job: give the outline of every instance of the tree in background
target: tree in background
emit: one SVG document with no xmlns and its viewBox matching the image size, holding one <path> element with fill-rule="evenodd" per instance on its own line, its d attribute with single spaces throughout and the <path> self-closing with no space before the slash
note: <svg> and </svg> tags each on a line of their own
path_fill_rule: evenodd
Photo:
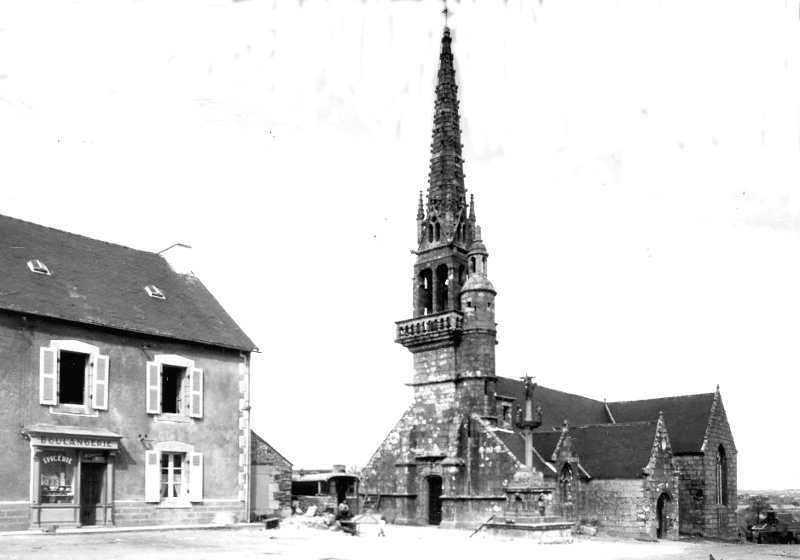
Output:
<svg viewBox="0 0 800 560">
<path fill-rule="evenodd" d="M 748 524 L 757 524 L 759 521 L 762 513 L 764 513 L 771 508 L 770 500 L 767 496 L 761 495 L 754 495 L 747 498 L 748 508 L 747 506 L 748 520 L 752 515 L 752 521 Z"/>
</svg>

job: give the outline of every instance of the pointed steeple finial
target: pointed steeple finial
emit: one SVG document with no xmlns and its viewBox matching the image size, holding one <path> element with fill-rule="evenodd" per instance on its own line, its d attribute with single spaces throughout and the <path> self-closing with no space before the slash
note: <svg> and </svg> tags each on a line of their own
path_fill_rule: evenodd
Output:
<svg viewBox="0 0 800 560">
<path fill-rule="evenodd" d="M 441 43 L 434 112 L 428 194 L 428 213 L 437 215 L 446 231 L 455 230 L 467 205 L 464 181 L 459 106 L 453 56 L 451 49 L 451 36 L 449 28 L 445 27 Z"/>
<path fill-rule="evenodd" d="M 443 15 L 444 13 L 445 21 L 445 28 L 448 32 L 449 30 L 448 26 L 448 22 L 449 10 L 447 4 L 447 0 L 444 0 L 444 8 L 442 12 Z"/>
<path fill-rule="evenodd" d="M 420 191 L 418 208 L 417 219 L 417 220 L 421 220 L 424 219 L 423 197 L 423 195 L 422 191 Z"/>
</svg>

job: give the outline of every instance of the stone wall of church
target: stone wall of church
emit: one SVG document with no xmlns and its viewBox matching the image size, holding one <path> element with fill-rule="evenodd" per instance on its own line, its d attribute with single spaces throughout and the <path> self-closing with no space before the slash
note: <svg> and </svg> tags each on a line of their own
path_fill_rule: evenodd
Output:
<svg viewBox="0 0 800 560">
<path fill-rule="evenodd" d="M 451 380 L 455 377 L 456 369 L 455 346 L 440 348 L 416 352 L 413 356 L 414 362 L 414 383 L 427 383 Z"/>
<path fill-rule="evenodd" d="M 705 528 L 704 509 L 706 486 L 704 460 L 703 455 L 684 455 L 674 457 L 679 474 L 680 509 L 679 514 L 679 528 L 680 534 L 689 535 L 705 535 Z"/>
<path fill-rule="evenodd" d="M 703 454 L 687 455 L 676 457 L 680 480 L 681 505 L 680 516 L 680 534 L 729 538 L 736 537 L 738 531 L 736 513 L 738 503 L 737 480 L 737 456 L 732 434 L 721 400 L 717 399 L 713 407 Z M 717 495 L 717 463 L 720 445 L 725 451 L 727 483 L 722 485 L 727 491 L 726 495 Z"/>
<path fill-rule="evenodd" d="M 605 534 L 650 539 L 657 538 L 658 517 L 657 506 L 658 497 L 667 490 L 664 483 L 645 478 L 640 480 L 593 480 L 583 483 L 580 493 L 578 520 L 583 523 L 597 524 Z M 662 536 L 670 538 L 678 538 L 678 509 L 674 500 L 665 502 L 668 523 L 667 528 Z"/>
</svg>

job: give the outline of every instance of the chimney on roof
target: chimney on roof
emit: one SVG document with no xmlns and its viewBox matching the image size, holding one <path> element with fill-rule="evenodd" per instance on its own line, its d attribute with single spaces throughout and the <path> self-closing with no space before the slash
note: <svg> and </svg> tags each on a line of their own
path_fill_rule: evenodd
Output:
<svg viewBox="0 0 800 560">
<path fill-rule="evenodd" d="M 190 275 L 194 275 L 191 267 L 190 246 L 180 243 L 176 243 L 157 253 L 169 263 L 171 267 L 176 273 Z"/>
</svg>

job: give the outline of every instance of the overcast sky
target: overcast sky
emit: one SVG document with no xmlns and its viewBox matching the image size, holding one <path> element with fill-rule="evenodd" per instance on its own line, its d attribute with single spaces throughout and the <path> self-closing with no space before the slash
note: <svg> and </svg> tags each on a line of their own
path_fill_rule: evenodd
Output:
<svg viewBox="0 0 800 560">
<path fill-rule="evenodd" d="M 365 464 L 411 402 L 412 354 L 394 342 L 394 322 L 410 318 L 418 193 L 427 189 L 435 78 L 443 24 L 442 3 L 433 1 L 99 0 L 2 0 L 0 12 L 0 213 L 155 253 L 179 241 L 192 246 L 193 270 L 261 349 L 252 362 L 253 428 L 299 468 Z M 738 450 L 740 489 L 800 487 L 797 469 L 773 467 L 796 450 L 800 314 L 800 0 L 510 0 L 503 2 L 451 2 L 451 24 L 460 101 L 466 180 L 490 255 L 489 276 L 497 291 L 497 374 L 514 379 L 528 373 L 550 388 L 613 401 L 721 391 Z"/>
</svg>

